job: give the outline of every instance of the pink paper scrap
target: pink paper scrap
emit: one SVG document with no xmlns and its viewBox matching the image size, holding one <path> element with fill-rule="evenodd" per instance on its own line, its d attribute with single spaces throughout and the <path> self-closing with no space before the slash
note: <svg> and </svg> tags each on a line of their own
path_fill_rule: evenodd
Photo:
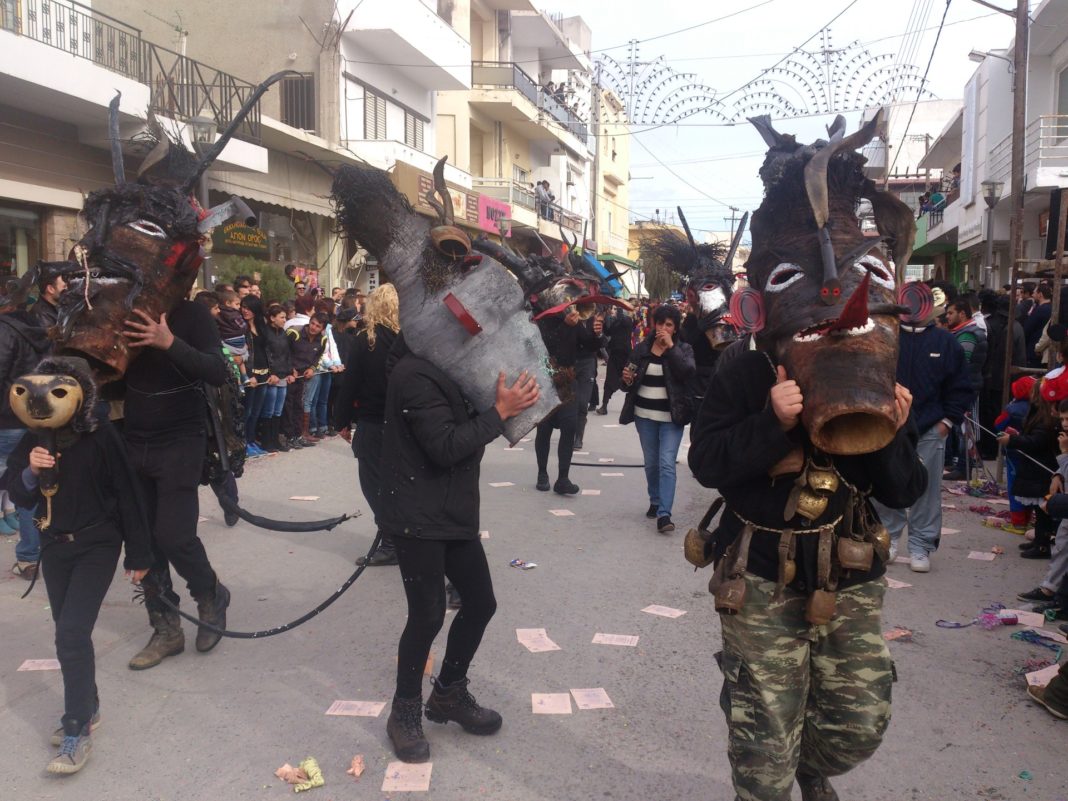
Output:
<svg viewBox="0 0 1068 801">
<path fill-rule="evenodd" d="M 552 509 L 548 511 L 553 515 L 559 517 L 574 516 L 574 512 L 570 510 L 566 509 Z"/>
<path fill-rule="evenodd" d="M 590 688 L 586 689 L 572 689 L 571 694 L 574 698 L 576 706 L 580 710 L 605 709 L 614 708 L 614 705 L 603 688 Z"/>
<path fill-rule="evenodd" d="M 951 535 L 956 534 L 961 532 L 957 529 L 948 528 L 944 527 L 940 530 L 942 535 Z"/>
<path fill-rule="evenodd" d="M 638 645 L 639 635 L 608 634 L 602 633 L 596 633 L 593 638 L 592 643 L 597 644 L 634 647 Z"/>
<path fill-rule="evenodd" d="M 533 714 L 572 714 L 571 697 L 569 693 L 532 693 L 532 710 Z"/>
<path fill-rule="evenodd" d="M 602 457 L 597 460 L 601 463 L 612 463 L 615 461 L 614 458 L 610 457 Z"/>
<path fill-rule="evenodd" d="M 514 486 L 514 482 L 490 482 L 488 486 L 495 488 L 499 488 L 510 487 Z"/>
<path fill-rule="evenodd" d="M 1059 664 L 1054 664 L 1042 669 L 1026 674 L 1026 681 L 1029 686 L 1045 687 L 1059 672 Z"/>
<path fill-rule="evenodd" d="M 674 619 L 686 615 L 685 611 L 660 605 L 650 605 L 640 611 L 650 614 Z"/>
<path fill-rule="evenodd" d="M 975 560 L 986 561 L 994 561 L 996 557 L 996 554 L 991 552 L 986 552 L 970 551 L 967 558 Z"/>
<path fill-rule="evenodd" d="M 490 532 L 487 530 L 484 530 L 480 531 L 480 538 L 483 539 L 489 539 L 490 537 Z"/>
<path fill-rule="evenodd" d="M 537 653 L 561 650 L 560 646 L 551 640 L 547 634 L 546 628 L 530 628 L 528 629 L 516 628 L 517 641 L 533 653 Z"/>
<path fill-rule="evenodd" d="M 325 715 L 336 716 L 346 716 L 379 717 L 387 702 L 358 701 L 354 700 L 337 700 L 326 710 Z"/>
<path fill-rule="evenodd" d="M 199 516 L 197 520 L 198 524 L 201 523 L 208 522 L 210 518 L 203 516 Z"/>
<path fill-rule="evenodd" d="M 60 670 L 60 665 L 57 659 L 26 659 L 16 671 L 39 671 Z"/>
<path fill-rule="evenodd" d="M 581 489 L 581 495 L 586 496 L 598 496 L 602 493 L 600 489 Z"/>
<path fill-rule="evenodd" d="M 622 477 L 625 475 L 620 472 L 602 472 L 600 475 L 603 477 Z"/>
<path fill-rule="evenodd" d="M 429 790 L 433 763 L 406 763 L 398 761 L 388 763 L 385 776 L 380 792 L 425 792 Z"/>
<path fill-rule="evenodd" d="M 306 495 L 301 496 L 290 496 L 289 500 L 300 501 L 316 501 L 320 499 L 320 496 Z"/>
<path fill-rule="evenodd" d="M 888 577 L 886 577 L 886 582 L 888 587 L 894 589 L 899 589 L 908 588 L 912 586 L 911 584 Z"/>
<path fill-rule="evenodd" d="M 604 429 L 605 428 L 618 428 L 621 426 L 618 424 L 603 424 Z"/>
</svg>

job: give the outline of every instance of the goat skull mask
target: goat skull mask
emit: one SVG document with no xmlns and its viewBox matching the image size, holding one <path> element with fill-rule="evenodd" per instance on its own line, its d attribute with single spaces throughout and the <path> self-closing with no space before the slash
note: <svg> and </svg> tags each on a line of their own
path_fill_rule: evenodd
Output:
<svg viewBox="0 0 1068 801">
<path fill-rule="evenodd" d="M 814 445 L 827 453 L 848 455 L 872 452 L 886 445 L 896 433 L 895 384 L 900 306 L 896 303 L 894 263 L 880 249 L 883 237 L 867 237 L 862 231 L 854 209 L 860 196 L 870 198 L 880 232 L 891 242 L 894 258 L 907 262 L 915 232 L 911 211 L 897 199 L 878 191 L 862 172 L 865 159 L 854 150 L 872 139 L 879 117 L 852 135 L 844 137 L 844 119 L 832 124 L 830 141 L 802 147 L 790 136 L 777 134 L 766 119 L 753 120 L 771 146 L 760 173 L 765 185 L 765 199 L 753 217 L 753 250 L 746 267 L 751 285 L 759 291 L 766 323 L 756 334 L 758 346 L 772 353 L 799 385 L 805 397 L 802 421 Z"/>
</svg>

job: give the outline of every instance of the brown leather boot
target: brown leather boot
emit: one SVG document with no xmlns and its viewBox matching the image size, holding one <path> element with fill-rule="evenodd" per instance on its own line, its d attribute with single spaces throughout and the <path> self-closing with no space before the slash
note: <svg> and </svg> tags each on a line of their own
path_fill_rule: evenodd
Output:
<svg viewBox="0 0 1068 801">
<path fill-rule="evenodd" d="M 313 434 L 310 429 L 310 413 L 303 413 L 302 420 L 302 430 L 301 437 L 305 440 L 314 444 L 322 440 L 321 438 Z"/>
<path fill-rule="evenodd" d="M 174 611 L 150 610 L 149 616 L 154 632 L 147 645 L 129 661 L 128 666 L 130 670 L 141 670 L 153 667 L 161 663 L 164 658 L 182 653 L 184 649 L 185 640 L 179 616 Z"/>
<path fill-rule="evenodd" d="M 429 745 L 424 735 L 421 723 L 422 711 L 422 698 L 418 696 L 406 699 L 395 696 L 387 723 L 387 732 L 397 757 L 402 761 L 409 763 L 421 763 L 429 761 L 430 756 Z"/>
<path fill-rule="evenodd" d="M 478 735 L 490 735 L 495 733 L 501 728 L 502 718 L 496 711 L 481 707 L 467 689 L 470 680 L 465 678 L 446 687 L 442 686 L 436 678 L 432 678 L 433 691 L 426 705 L 426 715 L 429 720 L 439 723 L 446 723 L 451 720 L 460 724 L 466 732 Z"/>
<path fill-rule="evenodd" d="M 199 619 L 220 629 L 225 629 L 226 623 L 226 610 L 230 602 L 230 593 L 226 587 L 217 581 L 215 587 L 211 592 L 196 598 Z M 196 639 L 196 648 L 198 652 L 207 652 L 214 648 L 222 638 L 221 634 L 203 627 L 199 627 Z"/>
<path fill-rule="evenodd" d="M 806 774 L 799 771 L 795 776 L 802 793 L 802 801 L 839 801 L 839 796 L 830 784 L 826 777 Z"/>
</svg>

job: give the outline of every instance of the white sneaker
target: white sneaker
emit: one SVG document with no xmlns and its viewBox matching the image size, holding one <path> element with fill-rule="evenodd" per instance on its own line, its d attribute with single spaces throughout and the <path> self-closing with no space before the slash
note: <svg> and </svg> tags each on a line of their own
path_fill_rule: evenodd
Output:
<svg viewBox="0 0 1068 801">
<path fill-rule="evenodd" d="M 892 541 L 889 550 L 888 560 L 888 564 L 893 564 L 897 557 L 897 544 Z"/>
<path fill-rule="evenodd" d="M 930 563 L 928 555 L 918 555 L 914 554 L 910 556 L 910 568 L 913 572 L 922 573 L 926 573 L 930 572 Z"/>
</svg>

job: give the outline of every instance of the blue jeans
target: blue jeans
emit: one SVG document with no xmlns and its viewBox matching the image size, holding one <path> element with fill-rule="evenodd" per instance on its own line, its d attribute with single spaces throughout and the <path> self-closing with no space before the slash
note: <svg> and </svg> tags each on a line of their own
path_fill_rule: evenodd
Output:
<svg viewBox="0 0 1068 801">
<path fill-rule="evenodd" d="M 21 562 L 31 562 L 35 563 L 39 560 L 40 548 L 40 534 L 33 521 L 33 510 L 16 507 L 19 520 L 19 540 L 16 546 L 16 559 Z M 1 477 L 6 470 L 6 461 L 27 431 L 23 429 L 0 429 L 0 463 L 5 467 L 0 472 Z"/>
<path fill-rule="evenodd" d="M 312 414 L 315 404 L 316 397 L 324 374 L 316 373 L 305 381 L 302 412 L 306 414 Z"/>
<path fill-rule="evenodd" d="M 264 404 L 267 394 L 265 385 L 260 384 L 254 387 L 246 387 L 245 401 L 246 413 L 245 423 L 246 441 L 257 441 L 256 422 L 261 417 Z"/>
<path fill-rule="evenodd" d="M 320 376 L 320 382 L 317 394 L 311 412 L 311 426 L 313 430 L 324 430 L 330 425 L 329 410 L 329 398 L 332 386 L 333 373 L 325 373 Z"/>
<path fill-rule="evenodd" d="M 685 428 L 670 422 L 659 422 L 640 417 L 634 419 L 643 452 L 643 458 L 650 504 L 657 507 L 657 517 L 671 516 L 676 486 L 676 460 Z"/>
<path fill-rule="evenodd" d="M 935 551 L 939 546 L 942 523 L 941 493 L 944 456 L 946 441 L 941 435 L 937 424 L 919 437 L 917 453 L 928 474 L 928 484 L 924 494 L 908 509 L 891 509 L 875 501 L 873 503 L 895 546 L 908 523 L 908 554 L 925 556 Z"/>
<path fill-rule="evenodd" d="M 274 417 L 280 417 L 284 406 L 287 389 L 287 384 L 283 383 L 275 385 L 264 385 L 264 399 L 261 414 L 261 418 L 268 419 Z"/>
</svg>

